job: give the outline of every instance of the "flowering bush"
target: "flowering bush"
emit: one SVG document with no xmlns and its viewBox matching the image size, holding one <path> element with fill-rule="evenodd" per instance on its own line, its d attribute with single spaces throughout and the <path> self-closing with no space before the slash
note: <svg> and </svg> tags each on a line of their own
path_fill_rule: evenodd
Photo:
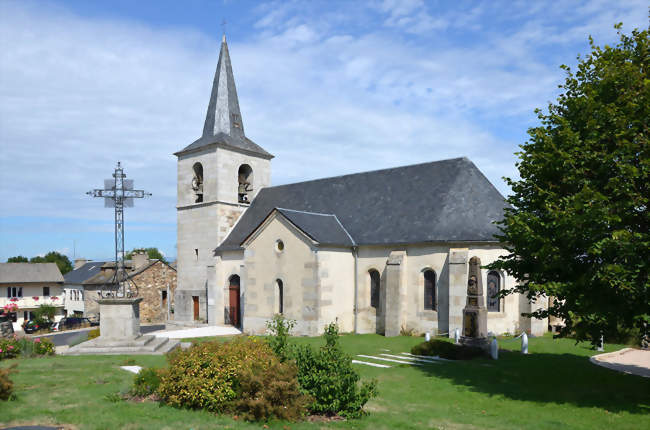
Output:
<svg viewBox="0 0 650 430">
<path fill-rule="evenodd" d="M 34 301 L 38 301 L 39 300 L 39 296 L 32 296 L 32 298 Z"/>
<path fill-rule="evenodd" d="M 0 360 L 14 358 L 20 354 L 21 348 L 20 344 L 16 335 L 12 337 L 7 339 L 0 339 Z"/>
<path fill-rule="evenodd" d="M 252 339 L 238 340 L 223 343 L 215 341 L 198 344 L 185 351 L 176 351 L 169 356 L 169 368 L 161 372 L 158 393 L 167 404 L 177 407 L 196 409 L 203 409 L 213 412 L 230 412 L 240 414 L 246 419 L 264 421 L 275 418 L 288 419 L 298 419 L 305 413 L 308 400 L 301 392 L 296 377 L 296 367 L 291 363 L 281 363 L 266 343 Z"/>
<path fill-rule="evenodd" d="M 45 338 L 37 338 L 33 340 L 27 337 L 18 338 L 14 333 L 13 337 L 6 339 L 0 339 L 0 360 L 14 358 L 20 355 L 27 357 L 49 355 L 54 355 L 55 349 L 53 342 Z"/>
<path fill-rule="evenodd" d="M 5 314 L 14 313 L 12 312 L 17 312 L 18 308 L 18 306 L 16 303 L 12 302 L 13 303 L 9 303 L 3 307 L 3 310 Z"/>
<path fill-rule="evenodd" d="M 55 351 L 55 346 L 52 341 L 46 338 L 36 338 L 34 341 L 33 350 L 34 354 L 39 355 L 54 355 Z"/>
<path fill-rule="evenodd" d="M 13 297 L 9 300 L 12 302 L 16 302 L 20 300 L 19 299 L 15 297 Z"/>
</svg>

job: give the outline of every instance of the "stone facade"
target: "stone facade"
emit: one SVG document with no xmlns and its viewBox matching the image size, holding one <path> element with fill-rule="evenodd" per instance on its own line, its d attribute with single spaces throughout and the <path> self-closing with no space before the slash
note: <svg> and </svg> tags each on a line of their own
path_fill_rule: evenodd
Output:
<svg viewBox="0 0 650 430">
<path fill-rule="evenodd" d="M 171 312 L 174 307 L 174 294 L 176 290 L 177 282 L 176 270 L 171 266 L 159 260 L 143 260 L 140 267 L 130 271 L 131 276 L 138 288 L 138 297 L 143 299 L 140 303 L 140 319 L 142 323 L 158 323 L 167 321 L 168 309 L 172 320 L 174 316 Z M 99 275 L 84 282 L 84 315 L 90 317 L 95 317 L 99 315 L 99 306 L 97 302 L 100 297 L 100 290 L 105 282 L 98 282 L 98 278 L 103 280 L 112 278 L 112 269 L 109 264 Z"/>
</svg>

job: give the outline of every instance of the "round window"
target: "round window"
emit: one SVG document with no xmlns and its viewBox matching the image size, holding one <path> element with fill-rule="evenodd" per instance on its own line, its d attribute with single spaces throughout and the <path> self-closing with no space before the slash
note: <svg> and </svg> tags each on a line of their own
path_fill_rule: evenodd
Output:
<svg viewBox="0 0 650 430">
<path fill-rule="evenodd" d="M 277 240 L 275 244 L 276 251 L 279 252 L 283 252 L 284 248 L 284 244 L 282 240 Z"/>
</svg>

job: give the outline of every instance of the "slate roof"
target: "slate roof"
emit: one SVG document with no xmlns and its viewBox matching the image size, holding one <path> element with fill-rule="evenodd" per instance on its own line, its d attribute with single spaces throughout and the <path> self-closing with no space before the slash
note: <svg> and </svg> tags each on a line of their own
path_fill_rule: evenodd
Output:
<svg viewBox="0 0 650 430">
<path fill-rule="evenodd" d="M 64 275 L 64 279 L 66 284 L 81 284 L 88 279 L 94 276 L 101 271 L 101 267 L 107 262 L 101 261 L 91 261 L 86 263 L 77 269 L 73 270 L 69 272 Z"/>
<path fill-rule="evenodd" d="M 0 263 L 0 283 L 63 283 L 64 279 L 58 267 L 55 263 Z"/>
<path fill-rule="evenodd" d="M 229 52 L 224 34 L 220 52 L 203 129 L 202 137 L 173 155 L 178 155 L 214 144 L 253 153 L 269 159 L 274 157 L 245 136 L 243 125 Z"/>
<path fill-rule="evenodd" d="M 504 198 L 472 162 L 464 157 L 426 163 L 277 186 L 262 189 L 227 237 L 215 251 L 237 250 L 253 230 L 276 208 L 282 208 L 315 213 L 335 215 L 357 245 L 403 244 L 429 242 L 496 242 L 495 236 L 499 231 L 493 222 L 502 219 L 504 208 L 508 206 Z M 314 218 L 302 217 L 298 223 L 302 222 L 308 230 L 316 231 L 313 225 Z"/>
<path fill-rule="evenodd" d="M 309 237 L 321 245 L 334 245 L 353 246 L 355 243 L 339 221 L 336 215 L 299 211 L 277 207 L 276 211 L 286 218 L 292 224 L 303 232 Z"/>
</svg>

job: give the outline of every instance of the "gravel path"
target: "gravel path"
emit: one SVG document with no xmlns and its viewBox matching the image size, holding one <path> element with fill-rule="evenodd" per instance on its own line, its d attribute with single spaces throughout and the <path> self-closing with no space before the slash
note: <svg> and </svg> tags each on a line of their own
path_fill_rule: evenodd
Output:
<svg viewBox="0 0 650 430">
<path fill-rule="evenodd" d="M 630 348 L 626 348 L 615 352 L 597 355 L 590 358 L 591 363 L 621 372 L 637 375 L 650 378 L 650 350 L 643 350 Z"/>
</svg>

